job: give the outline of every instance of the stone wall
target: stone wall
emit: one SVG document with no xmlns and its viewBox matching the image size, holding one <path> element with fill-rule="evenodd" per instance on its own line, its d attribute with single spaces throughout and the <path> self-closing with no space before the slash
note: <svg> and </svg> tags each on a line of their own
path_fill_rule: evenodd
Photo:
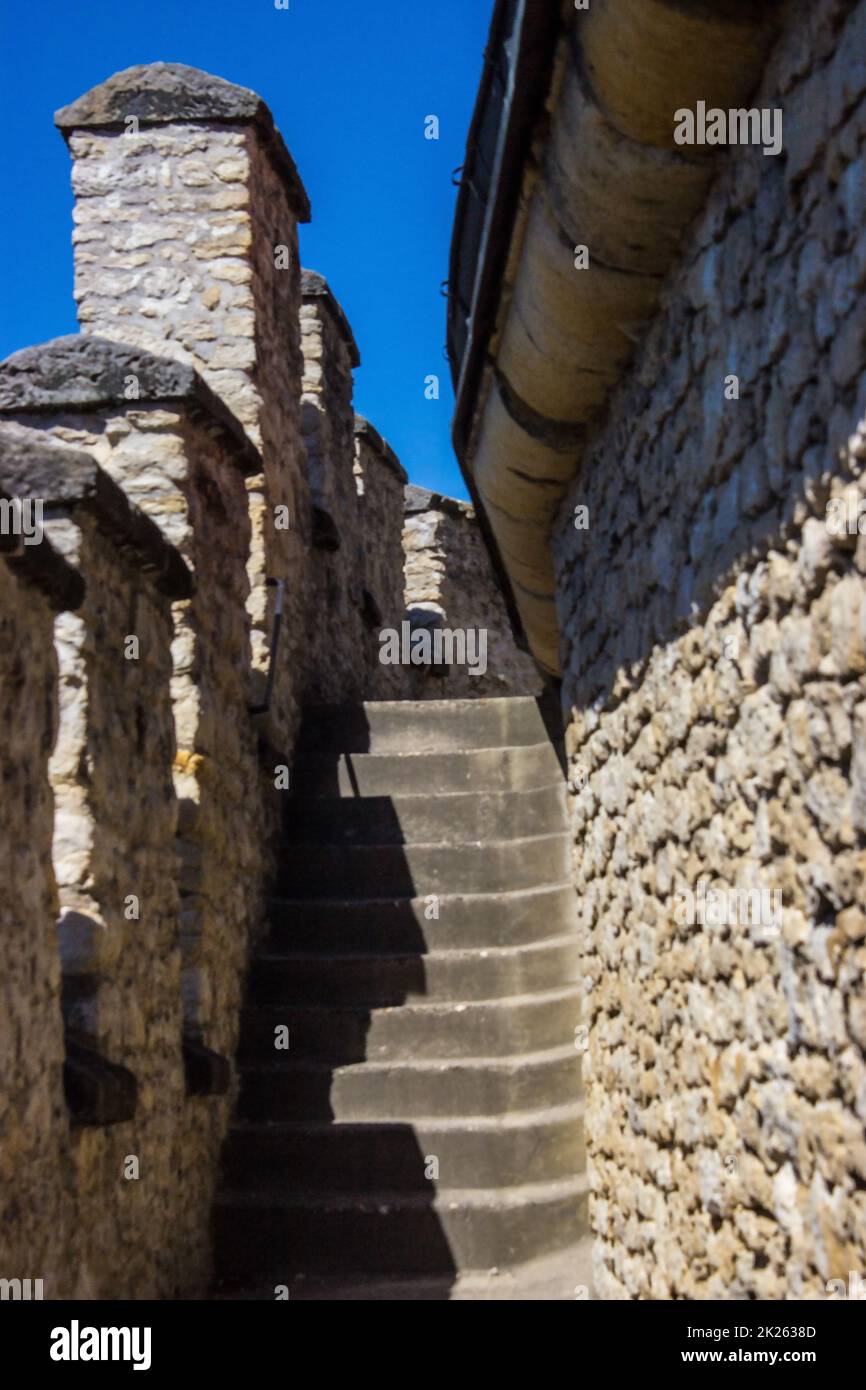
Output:
<svg viewBox="0 0 866 1390">
<path fill-rule="evenodd" d="M 45 1297 L 148 1298 L 202 1291 L 210 1274 L 209 1214 L 227 1104 L 188 1096 L 175 829 L 178 806 L 171 778 L 175 747 L 171 695 L 172 599 L 184 606 L 192 580 L 179 554 L 87 454 L 61 444 L 43 431 L 5 424 L 0 429 L 0 485 L 11 495 L 39 499 L 45 519 L 42 541 L 2 568 L 4 649 L 15 656 L 0 682 L 5 708 L 29 762 L 27 781 L 17 778 L 14 750 L 4 754 L 4 776 L 13 783 L 8 853 L 13 905 L 4 935 L 3 1015 L 13 1029 L 1 1093 L 6 1107 L 0 1149 L 5 1192 L 0 1255 L 3 1277 L 41 1279 Z M 8 585 L 9 566 L 43 569 L 52 555 L 77 583 L 73 601 L 55 602 L 55 621 L 31 584 Z"/>
<path fill-rule="evenodd" d="M 811 7 L 794 6 L 753 105 L 784 108 L 784 155 L 775 159 L 750 146 L 732 150 L 665 289 L 661 312 L 596 431 L 560 513 L 554 538 L 575 840 L 574 863 L 587 988 L 586 1122 L 599 1296 L 609 1298 L 821 1298 L 829 1281 L 866 1269 L 866 1007 L 864 1003 L 866 924 L 866 550 L 856 519 L 866 486 L 866 6 L 823 0 Z M 837 499 L 849 498 L 853 528 L 835 527 Z"/>
<path fill-rule="evenodd" d="M 0 938 L 3 948 L 0 997 L 0 1278 L 45 1279 L 46 1292 L 61 1273 L 67 1252 L 61 1214 L 69 1192 L 69 1172 L 62 1076 L 64 1041 L 59 1003 L 60 969 L 54 929 L 57 913 L 57 891 L 52 867 L 53 803 L 47 768 L 57 728 L 57 663 L 52 640 L 55 610 L 82 602 L 83 591 L 77 576 L 59 560 L 60 592 L 46 594 L 39 583 L 52 550 L 46 542 L 26 549 L 13 565 L 0 556 L 0 717 L 7 736 L 3 759 L 4 794 L 0 806 L 0 855 L 6 871 L 6 887 L 0 903 Z"/>
<path fill-rule="evenodd" d="M 103 507 L 108 489 L 138 521 L 104 537 L 88 511 L 68 516 L 71 483 L 51 509 L 46 531 L 84 574 L 88 593 L 80 612 L 58 618 L 61 734 L 51 767 L 58 802 L 54 850 L 61 886 L 64 1013 L 69 1037 L 95 1049 L 137 1086 L 136 1111 L 92 1116 L 72 1129 L 65 1158 L 71 1195 L 62 1211 L 67 1249 L 61 1292 L 110 1297 L 167 1297 L 204 1290 L 209 1276 L 210 1214 L 221 1146 L 233 1102 L 231 1077 L 247 958 L 262 925 L 269 859 L 263 816 L 274 769 L 261 776 L 251 713 L 247 560 L 250 531 L 244 483 L 260 457 L 241 428 L 190 368 L 92 337 L 62 339 L 13 356 L 0 368 L 0 408 L 49 454 L 57 439 L 86 452 L 61 451 L 103 480 L 88 486 Z M 125 553 L 147 528 L 186 576 L 186 589 L 157 573 L 152 594 L 139 553 Z M 117 383 L 133 375 L 139 390 L 134 409 L 124 402 Z M 127 636 L 139 638 L 138 663 L 125 660 Z M 122 1169 L 134 1157 L 141 1175 L 130 1180 Z"/>
<path fill-rule="evenodd" d="M 195 581 L 194 595 L 174 605 L 172 697 L 177 748 L 174 764 L 175 790 L 179 800 L 178 843 L 181 855 L 185 1009 L 190 1028 L 219 1034 L 218 1051 L 231 1050 L 232 1007 L 238 1001 L 245 948 L 262 924 L 264 840 L 261 818 L 255 814 L 259 775 L 255 736 L 249 716 L 250 674 L 249 622 L 245 610 L 250 529 L 243 479 L 258 468 L 258 456 L 239 426 L 188 367 L 96 338 L 71 336 L 13 355 L 0 369 L 0 410 L 88 451 L 189 562 Z M 117 383 L 134 376 L 138 397 L 133 407 L 124 403 Z M 88 377 L 88 393 L 75 389 L 80 376 Z"/>
<path fill-rule="evenodd" d="M 471 675 L 468 664 L 412 669 L 407 672 L 415 699 L 435 699 L 540 694 L 545 684 L 532 658 L 516 648 L 506 611 L 473 510 L 469 505 L 411 485 L 406 490 L 406 513 L 403 536 L 405 555 L 405 604 L 413 625 L 450 629 L 484 631 L 486 646 L 486 670 Z"/>
</svg>

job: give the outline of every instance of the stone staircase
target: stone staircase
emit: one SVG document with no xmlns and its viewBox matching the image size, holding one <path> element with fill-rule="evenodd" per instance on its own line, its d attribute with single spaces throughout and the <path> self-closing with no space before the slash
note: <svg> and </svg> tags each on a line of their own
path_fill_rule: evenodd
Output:
<svg viewBox="0 0 866 1390">
<path fill-rule="evenodd" d="M 576 1286 L 589 1284 L 580 1064 L 575 1042 L 579 1003 L 562 771 L 534 698 L 388 703 L 308 711 L 299 744 L 269 938 L 253 964 L 242 1028 L 240 1105 L 225 1148 L 222 1190 L 215 1210 L 218 1296 L 275 1298 L 275 1285 L 287 1285 L 291 1299 L 573 1299 Z M 279 1026 L 289 1028 L 289 1050 L 274 1048 Z"/>
</svg>

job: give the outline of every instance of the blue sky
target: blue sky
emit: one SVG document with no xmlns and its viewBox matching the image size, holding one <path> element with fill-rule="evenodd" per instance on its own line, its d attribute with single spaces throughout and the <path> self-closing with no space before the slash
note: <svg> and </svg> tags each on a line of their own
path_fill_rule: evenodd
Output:
<svg viewBox="0 0 866 1390">
<path fill-rule="evenodd" d="M 479 78 L 493 0 L 290 0 L 289 11 L 277 10 L 272 0 L 148 0 L 144 6 L 117 0 L 0 0 L 0 178 L 12 195 L 0 227 L 0 263 L 6 268 L 0 293 L 0 354 L 76 329 L 72 284 L 70 164 L 65 144 L 53 125 L 53 112 L 118 69 L 159 59 L 195 65 L 260 92 L 273 112 L 312 199 L 313 221 L 301 230 L 302 263 L 325 274 L 349 318 L 361 350 L 354 403 L 392 443 L 413 482 L 465 498 L 466 493 L 449 439 L 453 399 L 445 354 L 445 301 L 439 290 L 445 276 L 456 192 L 450 174 L 463 161 L 466 134 Z M 425 400 L 423 379 L 434 372 L 440 379 L 440 400 Z M 439 116 L 439 141 L 424 139 L 424 117 Z"/>
</svg>

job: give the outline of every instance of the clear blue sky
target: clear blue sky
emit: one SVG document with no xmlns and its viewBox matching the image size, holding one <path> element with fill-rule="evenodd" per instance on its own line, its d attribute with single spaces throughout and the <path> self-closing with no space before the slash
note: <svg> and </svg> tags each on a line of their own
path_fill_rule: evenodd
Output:
<svg viewBox="0 0 866 1390">
<path fill-rule="evenodd" d="M 353 327 L 363 362 L 356 374 L 355 404 L 393 444 L 413 482 L 464 498 L 467 494 L 449 441 L 453 400 L 445 351 L 445 301 L 439 287 L 445 278 L 456 191 L 451 171 L 463 161 L 466 134 L 479 78 L 493 0 L 290 0 L 289 11 L 277 10 L 271 0 L 53 0 L 0 0 L 0 178 L 10 197 L 0 228 L 0 358 L 23 346 L 76 330 L 72 284 L 70 163 L 63 139 L 52 123 L 53 112 L 119 69 L 159 59 L 195 65 L 260 92 L 273 112 L 312 199 L 313 221 L 301 230 L 302 263 L 325 274 Z M 440 376 L 440 400 L 425 400 L 423 379 L 432 372 Z M 424 117 L 434 113 L 440 120 L 439 142 L 424 139 Z"/>
</svg>

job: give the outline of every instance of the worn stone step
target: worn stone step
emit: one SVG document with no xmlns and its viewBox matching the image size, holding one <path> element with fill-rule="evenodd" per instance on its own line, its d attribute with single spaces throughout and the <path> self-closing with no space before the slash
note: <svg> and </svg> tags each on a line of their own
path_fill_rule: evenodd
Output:
<svg viewBox="0 0 866 1390">
<path fill-rule="evenodd" d="M 334 1273 L 331 1277 L 300 1276 L 287 1282 L 290 1301 L 584 1301 L 592 1298 L 591 1273 L 592 1239 L 585 1237 L 575 1244 L 514 1266 L 431 1276 L 356 1276 L 352 1280 Z M 273 1283 L 239 1289 L 225 1282 L 215 1288 L 213 1298 L 226 1301 L 275 1301 L 276 1289 Z"/>
<path fill-rule="evenodd" d="M 349 706 L 323 706 L 306 708 L 299 737 L 299 748 L 304 751 L 392 753 L 448 752 L 476 748 L 501 748 L 540 743 L 548 736 L 544 708 L 532 697 L 505 697 L 485 699 L 371 702 Z"/>
<path fill-rule="evenodd" d="M 340 1067 L 303 1059 L 248 1064 L 242 1068 L 238 1113 L 242 1119 L 379 1120 L 394 1119 L 413 1120 L 418 1117 L 492 1115 L 553 1105 L 582 1096 L 582 1057 L 571 1038 L 566 1046 L 517 1056 L 485 1056 L 454 1059 L 401 1060 L 378 1063 L 366 1062 Z"/>
<path fill-rule="evenodd" d="M 560 785 L 525 792 L 463 793 L 349 799 L 293 797 L 286 804 L 283 829 L 289 854 L 293 844 L 351 845 L 454 844 L 525 837 L 567 831 L 564 787 Z"/>
<path fill-rule="evenodd" d="M 443 1186 L 469 1189 L 506 1186 L 565 1178 L 580 1170 L 584 1161 L 581 1102 L 574 1102 L 553 1108 L 497 1116 L 419 1119 L 411 1125 L 394 1121 L 332 1122 L 235 1123 L 229 1135 L 223 1152 L 224 1180 L 232 1190 L 273 1189 L 276 1193 L 297 1188 L 364 1193 L 386 1187 L 391 1190 L 429 1192 Z"/>
<path fill-rule="evenodd" d="M 556 988 L 578 980 L 578 952 L 575 937 L 569 936 L 506 949 L 477 949 L 442 951 L 432 954 L 304 954 L 293 952 L 259 954 L 251 967 L 248 996 L 253 1005 L 276 1003 L 350 1003 L 380 1007 L 421 999 L 462 1001 L 503 997 Z"/>
<path fill-rule="evenodd" d="M 413 897 L 439 893 L 500 892 L 564 882 L 569 870 L 570 836 L 558 833 L 504 841 L 450 845 L 359 845 L 335 847 L 301 843 L 283 851 L 277 871 L 277 892 L 289 896 L 303 897 L 334 896 L 394 896 Z"/>
<path fill-rule="evenodd" d="M 218 1279 L 226 1275 L 237 1281 L 270 1279 L 287 1283 L 303 1274 L 351 1273 L 380 1274 L 447 1274 L 458 1270 L 510 1266 L 577 1243 L 586 1227 L 586 1180 L 581 1176 L 551 1182 L 490 1189 L 444 1189 L 434 1194 L 383 1191 L 362 1195 L 304 1189 L 281 1194 L 225 1192 L 217 1201 L 214 1212 Z"/>
<path fill-rule="evenodd" d="M 580 1023 L 580 994 L 575 986 L 502 999 L 459 1003 L 410 1003 L 379 1009 L 346 1005 L 275 1005 L 246 1008 L 243 1015 L 240 1050 L 241 1060 L 282 1060 L 287 1056 L 341 1063 L 370 1060 L 467 1057 L 532 1052 L 573 1044 L 575 1027 Z M 281 1056 L 275 1046 L 275 1028 L 284 1026 L 289 1028 L 289 1049 Z"/>
<path fill-rule="evenodd" d="M 574 887 L 565 882 L 544 887 L 485 894 L 441 894 L 435 906 L 424 898 L 308 899 L 272 898 L 269 905 L 270 942 L 300 950 L 332 951 L 339 954 L 362 951 L 431 951 L 461 947 L 497 948 L 515 946 L 555 935 L 565 935 L 575 928 L 576 912 Z"/>
<path fill-rule="evenodd" d="M 290 783 L 293 794 L 308 797 L 394 797 L 416 793 L 437 794 L 524 791 L 564 784 L 563 771 L 553 746 L 546 741 L 510 748 L 480 749 L 441 753 L 396 752 L 389 754 L 300 752 L 291 767 Z"/>
</svg>

